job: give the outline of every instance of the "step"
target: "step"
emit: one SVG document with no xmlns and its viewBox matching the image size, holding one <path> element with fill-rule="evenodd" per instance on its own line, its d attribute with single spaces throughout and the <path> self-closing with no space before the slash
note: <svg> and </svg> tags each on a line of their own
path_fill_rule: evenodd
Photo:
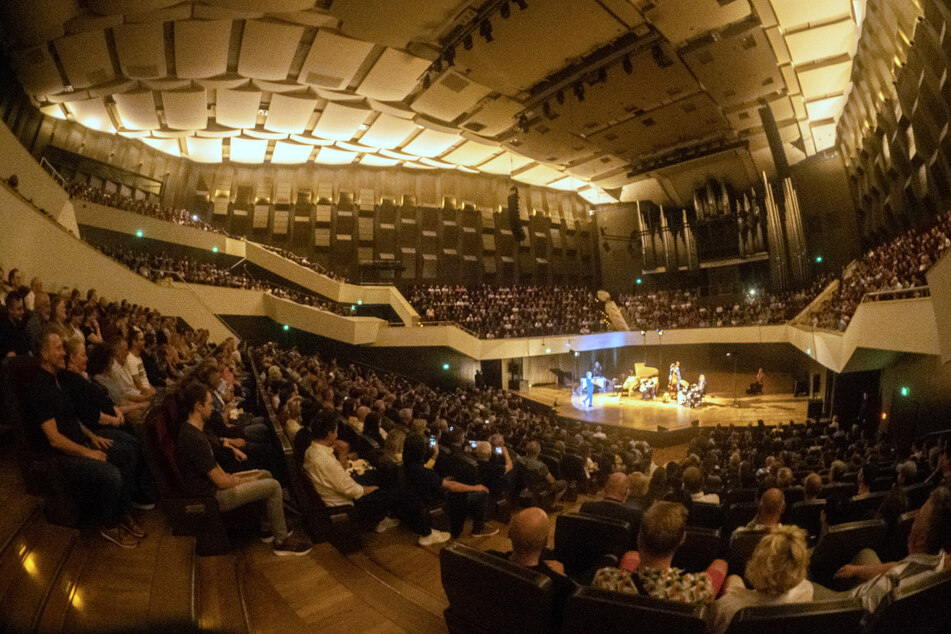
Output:
<svg viewBox="0 0 951 634">
<path fill-rule="evenodd" d="M 198 624 L 201 629 L 207 631 L 247 634 L 250 628 L 236 556 L 232 554 L 226 555 L 197 557 L 197 567 L 198 595 L 197 606 Z"/>
<path fill-rule="evenodd" d="M 11 631 L 25 631 L 33 628 L 45 605 L 78 538 L 78 530 L 48 524 L 38 511 L 34 511 L 10 544 L 0 562 L 0 622 Z M 80 556 L 69 565 L 74 568 L 82 565 Z"/>
<path fill-rule="evenodd" d="M 83 606 L 83 592 L 79 584 L 85 567 L 91 556 L 91 548 L 80 538 L 74 545 L 62 567 L 59 575 L 49 594 L 38 620 L 36 627 L 37 632 L 57 632 L 65 630 L 65 622 L 70 609 L 82 610 Z"/>
<path fill-rule="evenodd" d="M 168 534 L 160 537 L 159 550 L 152 580 L 148 613 L 148 623 L 153 624 L 180 624 L 184 626 L 195 626 L 197 616 L 196 607 L 197 597 L 197 558 L 194 537 L 178 537 Z"/>
<path fill-rule="evenodd" d="M 4 552 L 21 529 L 23 525 L 40 506 L 41 502 L 40 498 L 24 494 L 15 496 L 3 501 L 3 513 L 0 513 L 0 555 Z"/>
</svg>

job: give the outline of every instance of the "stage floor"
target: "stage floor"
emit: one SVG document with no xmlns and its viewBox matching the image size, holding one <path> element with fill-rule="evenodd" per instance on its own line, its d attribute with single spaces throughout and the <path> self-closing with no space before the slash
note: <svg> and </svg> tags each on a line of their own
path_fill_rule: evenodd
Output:
<svg viewBox="0 0 951 634">
<path fill-rule="evenodd" d="M 669 429 L 688 427 L 691 421 L 699 419 L 702 427 L 734 424 L 740 426 L 756 424 L 759 419 L 768 424 L 787 423 L 791 420 L 801 423 L 807 418 L 808 397 L 795 397 L 791 394 L 768 394 L 757 396 L 740 396 L 738 408 L 733 406 L 732 394 L 715 393 L 705 396 L 702 406 L 693 409 L 662 400 L 642 401 L 638 393 L 632 398 L 615 394 L 594 394 L 593 406 L 589 408 L 582 404 L 582 395 L 573 395 L 569 389 L 552 386 L 536 386 L 518 393 L 522 396 L 549 406 L 555 406 L 556 414 L 584 421 L 642 430 L 656 430 L 659 425 Z"/>
</svg>

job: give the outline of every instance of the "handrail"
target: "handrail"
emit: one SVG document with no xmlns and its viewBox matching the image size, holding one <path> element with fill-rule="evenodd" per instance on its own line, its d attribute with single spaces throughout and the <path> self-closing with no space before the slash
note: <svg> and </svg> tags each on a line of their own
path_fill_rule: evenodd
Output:
<svg viewBox="0 0 951 634">
<path fill-rule="evenodd" d="M 869 292 L 863 295 L 860 303 L 874 302 L 879 301 L 891 301 L 930 297 L 930 287 L 926 285 L 924 286 L 917 286 L 908 288 Z"/>
<path fill-rule="evenodd" d="M 40 166 L 52 176 L 60 185 L 63 189 L 68 191 L 67 188 L 68 182 L 55 168 L 45 157 L 41 157 L 40 162 Z"/>
</svg>

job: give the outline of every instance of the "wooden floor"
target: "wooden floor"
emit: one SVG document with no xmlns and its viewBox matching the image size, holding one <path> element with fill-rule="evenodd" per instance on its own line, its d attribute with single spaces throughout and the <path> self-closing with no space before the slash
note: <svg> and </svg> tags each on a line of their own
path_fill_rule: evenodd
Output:
<svg viewBox="0 0 951 634">
<path fill-rule="evenodd" d="M 641 430 L 655 430 L 659 425 L 671 429 L 689 426 L 692 420 L 700 419 L 700 426 L 709 426 L 734 424 L 742 426 L 756 424 L 759 419 L 770 425 L 791 420 L 802 422 L 806 418 L 808 402 L 807 397 L 795 397 L 791 394 L 769 394 L 758 396 L 741 396 L 735 406 L 731 394 L 714 393 L 705 397 L 702 406 L 695 408 L 680 406 L 673 402 L 665 403 L 660 400 L 642 401 L 639 395 L 632 398 L 615 394 L 595 394 L 590 408 L 583 404 L 582 396 L 574 394 L 568 389 L 551 386 L 536 386 L 519 392 L 522 396 L 554 408 L 559 415 L 588 422 L 611 425 Z"/>
</svg>

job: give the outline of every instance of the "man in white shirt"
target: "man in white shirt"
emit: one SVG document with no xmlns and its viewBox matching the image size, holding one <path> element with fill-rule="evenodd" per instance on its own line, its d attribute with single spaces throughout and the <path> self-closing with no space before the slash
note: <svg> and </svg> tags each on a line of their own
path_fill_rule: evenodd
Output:
<svg viewBox="0 0 951 634">
<path fill-rule="evenodd" d="M 692 501 L 697 502 L 713 504 L 719 504 L 720 500 L 718 495 L 714 493 L 706 494 L 703 492 L 704 476 L 700 469 L 692 466 L 684 470 L 683 475 L 683 481 L 684 487 L 691 497 Z"/>
<path fill-rule="evenodd" d="M 145 337 L 143 332 L 138 328 L 134 327 L 129 330 L 128 341 L 128 352 L 125 362 L 125 368 L 131 376 L 135 387 L 143 394 L 151 396 L 155 394 L 155 390 L 151 385 L 148 379 L 141 356 L 143 350 L 145 345 Z"/>
<path fill-rule="evenodd" d="M 353 506 L 358 518 L 370 524 L 377 521 L 376 528 L 378 533 L 398 524 L 398 520 L 385 517 L 390 507 L 388 496 L 376 486 L 365 486 L 358 483 L 348 474 L 334 453 L 334 445 L 337 440 L 337 419 L 335 413 L 325 409 L 319 413 L 310 426 L 311 442 L 305 452 L 304 469 L 314 488 L 325 504 L 329 507 Z M 305 426 L 298 433 L 297 438 L 309 432 Z"/>
</svg>

